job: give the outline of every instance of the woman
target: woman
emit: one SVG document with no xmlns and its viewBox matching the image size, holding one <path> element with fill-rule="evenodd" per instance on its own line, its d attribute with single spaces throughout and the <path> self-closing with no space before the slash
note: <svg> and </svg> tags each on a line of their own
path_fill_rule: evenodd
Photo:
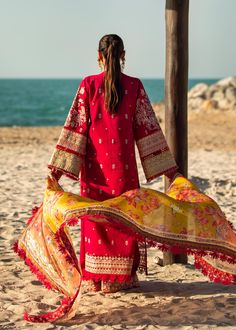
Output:
<svg viewBox="0 0 236 330">
<path fill-rule="evenodd" d="M 103 36 L 99 42 L 98 61 L 103 68 L 103 73 L 89 76 L 83 79 L 78 89 L 64 126 L 49 164 L 52 174 L 58 179 L 63 174 L 75 180 L 80 180 L 81 190 L 81 195 L 100 201 L 117 196 L 129 190 L 139 187 L 138 171 L 135 156 L 135 141 L 137 145 L 146 178 L 148 182 L 164 173 L 170 180 L 175 176 L 177 167 L 155 115 L 147 95 L 141 82 L 138 78 L 131 77 L 121 72 L 121 66 L 124 66 L 125 54 L 122 38 L 114 34 Z M 114 292 L 137 285 L 136 272 L 140 263 L 140 251 L 136 240 L 128 235 L 111 226 L 92 222 L 87 215 L 85 222 L 81 221 L 81 236 L 80 261 L 83 273 L 83 279 L 87 285 L 88 290 L 97 291 L 101 290 L 105 293 Z"/>
</svg>

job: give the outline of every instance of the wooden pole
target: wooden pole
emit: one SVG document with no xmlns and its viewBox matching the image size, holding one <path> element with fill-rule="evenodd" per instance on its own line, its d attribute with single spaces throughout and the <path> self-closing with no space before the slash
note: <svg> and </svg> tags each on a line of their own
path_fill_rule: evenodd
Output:
<svg viewBox="0 0 236 330">
<path fill-rule="evenodd" d="M 165 82 L 165 132 L 168 144 L 176 160 L 180 173 L 187 177 L 187 121 L 187 103 L 188 81 L 188 22 L 189 0 L 166 0 L 166 8 L 165 12 L 166 26 L 166 59 Z M 163 264 L 165 265 L 175 263 L 187 263 L 187 256 L 182 254 L 176 255 L 168 252 L 164 254 Z M 165 189 L 167 189 L 169 185 L 169 180 L 165 178 Z"/>
</svg>

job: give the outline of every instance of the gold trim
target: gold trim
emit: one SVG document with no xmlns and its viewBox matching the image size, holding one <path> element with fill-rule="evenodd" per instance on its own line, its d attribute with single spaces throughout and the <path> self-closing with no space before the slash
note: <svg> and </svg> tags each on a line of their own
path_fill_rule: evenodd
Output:
<svg viewBox="0 0 236 330">
<path fill-rule="evenodd" d="M 79 177 L 81 166 L 83 162 L 83 158 L 78 156 L 74 154 L 63 150 L 57 149 L 56 148 L 50 160 L 49 165 L 51 165 L 57 168 L 65 170 L 65 171 L 73 174 L 74 176 Z"/>
<path fill-rule="evenodd" d="M 92 273 L 99 274 L 104 274 L 125 275 L 130 275 L 131 273 L 132 268 L 133 264 L 133 258 L 125 257 L 103 256 L 95 256 L 87 254 L 85 254 L 85 270 Z"/>
<path fill-rule="evenodd" d="M 92 215 L 97 215 L 98 213 L 105 216 L 103 221 L 106 222 L 105 217 L 109 218 L 113 218 L 119 221 L 123 224 L 128 226 L 133 229 L 134 228 L 140 233 L 145 235 L 147 238 L 152 239 L 159 243 L 163 244 L 170 244 L 169 239 L 174 245 L 173 241 L 184 244 L 184 248 L 195 248 L 195 244 L 198 247 L 200 242 L 203 248 L 207 249 L 209 251 L 213 251 L 213 249 L 210 250 L 206 248 L 213 246 L 214 247 L 216 245 L 222 248 L 224 253 L 236 251 L 236 247 L 235 247 L 230 243 L 226 241 L 221 241 L 217 238 L 206 238 L 197 236 L 167 232 L 153 228 L 149 228 L 145 224 L 137 223 L 132 217 L 127 215 L 123 211 L 112 208 L 114 207 L 104 206 L 92 205 L 87 207 L 66 211 L 64 217 L 66 221 L 75 216 Z M 223 251 L 217 250 L 221 252 Z"/>
<path fill-rule="evenodd" d="M 141 158 L 161 150 L 167 147 L 168 147 L 167 143 L 162 131 L 160 130 L 158 130 L 158 131 L 154 133 L 144 137 L 136 141 L 139 152 Z"/>
<path fill-rule="evenodd" d="M 142 164 L 145 175 L 147 180 L 153 177 L 158 175 L 158 174 L 168 170 L 174 167 L 176 167 L 176 163 L 170 151 L 168 150 L 156 155 L 151 155 L 147 158 L 143 160 L 141 159 Z"/>
<path fill-rule="evenodd" d="M 82 134 L 63 128 L 59 137 L 57 145 L 68 148 L 69 149 L 79 153 L 83 155 L 85 155 L 86 149 L 87 137 Z"/>
</svg>

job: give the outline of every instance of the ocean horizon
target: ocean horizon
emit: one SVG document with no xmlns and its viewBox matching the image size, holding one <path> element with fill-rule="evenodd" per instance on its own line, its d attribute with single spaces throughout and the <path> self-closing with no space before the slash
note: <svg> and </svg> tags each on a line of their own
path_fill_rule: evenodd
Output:
<svg viewBox="0 0 236 330">
<path fill-rule="evenodd" d="M 81 78 L 0 78 L 0 127 L 33 126 L 60 126 L 64 124 L 67 115 L 77 89 L 81 81 Z M 140 78 L 143 83 L 151 102 L 153 103 L 160 102 L 164 99 L 164 79 L 158 79 Z M 213 84 L 222 78 L 197 78 L 188 80 L 188 88 L 190 89 L 195 85 L 199 83 L 205 83 L 209 85 Z"/>
</svg>

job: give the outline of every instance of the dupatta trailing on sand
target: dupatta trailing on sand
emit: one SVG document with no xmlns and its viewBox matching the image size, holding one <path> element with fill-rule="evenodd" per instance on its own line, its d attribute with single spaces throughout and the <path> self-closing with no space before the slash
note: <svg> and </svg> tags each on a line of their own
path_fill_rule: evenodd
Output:
<svg viewBox="0 0 236 330">
<path fill-rule="evenodd" d="M 84 215 L 90 215 L 95 222 L 106 222 L 112 221 L 113 225 L 133 235 L 140 240 L 146 239 L 152 246 L 156 246 L 163 251 L 171 251 L 175 253 L 185 253 L 194 255 L 196 268 L 201 269 L 204 275 L 208 275 L 211 281 L 227 284 L 236 284 L 236 234 L 231 223 L 226 218 L 224 214 L 213 200 L 201 192 L 190 181 L 183 177 L 176 178 L 166 194 L 150 189 L 141 188 L 129 191 L 115 198 L 99 202 L 64 191 L 55 179 L 48 177 L 46 189 L 43 202 L 39 208 L 35 208 L 26 228 L 18 241 L 14 245 L 15 250 L 46 287 L 61 293 L 65 296 L 57 310 L 38 316 L 25 313 L 25 319 L 32 322 L 43 322 L 64 321 L 73 317 L 78 307 L 80 297 L 81 271 L 69 232 L 68 227 L 78 224 L 78 218 Z"/>
</svg>

